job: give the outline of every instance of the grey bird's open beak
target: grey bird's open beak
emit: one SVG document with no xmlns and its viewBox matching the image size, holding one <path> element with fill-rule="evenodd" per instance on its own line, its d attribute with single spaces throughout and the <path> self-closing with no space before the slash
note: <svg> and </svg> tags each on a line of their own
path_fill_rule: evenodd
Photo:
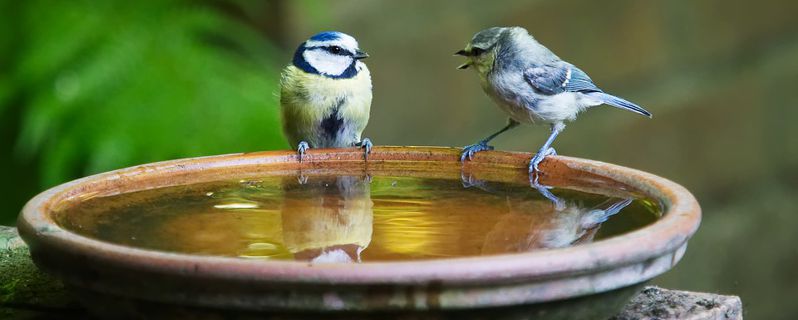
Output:
<svg viewBox="0 0 798 320">
<path fill-rule="evenodd" d="M 357 50 L 355 54 L 353 55 L 354 59 L 359 60 L 364 59 L 369 57 L 369 54 L 366 53 L 362 51 L 358 50 Z"/>
<path fill-rule="evenodd" d="M 469 53 L 463 49 L 462 49 L 458 51 L 453 54 L 457 56 L 457 55 L 467 57 L 469 56 Z M 457 67 L 459 69 L 467 69 L 470 65 L 469 61 Z"/>
</svg>

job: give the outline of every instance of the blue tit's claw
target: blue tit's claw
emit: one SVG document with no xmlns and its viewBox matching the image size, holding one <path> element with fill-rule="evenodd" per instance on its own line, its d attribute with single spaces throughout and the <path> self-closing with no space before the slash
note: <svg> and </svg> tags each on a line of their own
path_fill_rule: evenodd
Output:
<svg viewBox="0 0 798 320">
<path fill-rule="evenodd" d="M 483 151 L 487 151 L 494 150 L 494 147 L 487 144 L 487 142 L 481 141 L 481 142 L 464 147 L 460 157 L 460 162 L 465 162 L 466 159 L 473 160 L 473 156 L 477 153 Z"/>
<path fill-rule="evenodd" d="M 369 138 L 363 138 L 357 145 L 364 149 L 364 160 L 368 160 L 369 153 L 370 154 L 373 147 L 373 144 Z"/>
<path fill-rule="evenodd" d="M 297 152 L 299 159 L 300 164 L 303 160 L 303 157 L 308 149 L 310 148 L 308 143 L 305 141 L 300 141 L 297 147 Z"/>
</svg>

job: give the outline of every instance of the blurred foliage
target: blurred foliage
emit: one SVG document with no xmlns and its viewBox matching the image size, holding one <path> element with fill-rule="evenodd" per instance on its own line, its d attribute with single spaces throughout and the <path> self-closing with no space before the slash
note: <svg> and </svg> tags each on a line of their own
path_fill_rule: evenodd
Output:
<svg viewBox="0 0 798 320">
<path fill-rule="evenodd" d="M 49 1 L 3 2 L 0 17 L 2 68 L 0 72 L 0 111 L 3 117 L 20 117 L 6 122 L 19 121 L 18 132 L 4 135 L 4 149 L 13 151 L 14 162 L 37 162 L 40 187 L 51 186 L 75 177 L 141 163 L 183 157 L 287 147 L 280 134 L 276 92 L 280 64 L 273 63 L 281 53 L 251 27 L 225 14 L 234 3 L 225 3 L 223 7 L 212 3 L 152 0 L 148 1 L 80 1 L 58 2 Z M 3 218 L 15 217 L 16 212 L 5 212 Z"/>
</svg>

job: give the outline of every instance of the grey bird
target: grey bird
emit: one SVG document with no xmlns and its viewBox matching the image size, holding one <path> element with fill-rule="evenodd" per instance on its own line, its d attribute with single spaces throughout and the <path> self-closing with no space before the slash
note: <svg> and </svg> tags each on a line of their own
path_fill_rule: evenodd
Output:
<svg viewBox="0 0 798 320">
<path fill-rule="evenodd" d="M 505 127 L 475 144 L 464 147 L 460 161 L 470 160 L 476 152 L 494 149 L 488 143 L 498 135 L 523 123 L 537 124 L 541 123 L 550 125 L 551 133 L 546 142 L 531 159 L 529 166 L 529 173 L 539 173 L 538 165 L 546 156 L 556 154 L 551 144 L 565 127 L 565 121 L 575 120 L 578 113 L 591 107 L 604 104 L 633 112 L 651 118 L 651 113 L 634 103 L 604 92 L 596 86 L 586 73 L 570 63 L 564 61 L 533 38 L 526 29 L 519 27 L 493 27 L 478 32 L 464 49 L 457 51 L 455 55 L 465 56 L 468 61 L 458 69 L 474 68 L 479 75 L 482 87 L 486 94 L 509 116 L 508 123 Z"/>
</svg>

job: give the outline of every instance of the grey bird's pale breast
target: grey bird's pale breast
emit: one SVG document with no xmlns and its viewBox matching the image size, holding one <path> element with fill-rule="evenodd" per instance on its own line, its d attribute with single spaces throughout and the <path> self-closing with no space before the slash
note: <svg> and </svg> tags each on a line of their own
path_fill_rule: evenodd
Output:
<svg viewBox="0 0 798 320">
<path fill-rule="evenodd" d="M 534 123 L 543 121 L 535 113 L 535 106 L 538 104 L 541 97 L 533 92 L 524 79 L 522 73 L 494 70 L 494 72 L 489 73 L 486 79 L 482 81 L 482 87 L 485 92 L 501 110 L 508 114 L 512 119 L 521 123 Z"/>
</svg>

